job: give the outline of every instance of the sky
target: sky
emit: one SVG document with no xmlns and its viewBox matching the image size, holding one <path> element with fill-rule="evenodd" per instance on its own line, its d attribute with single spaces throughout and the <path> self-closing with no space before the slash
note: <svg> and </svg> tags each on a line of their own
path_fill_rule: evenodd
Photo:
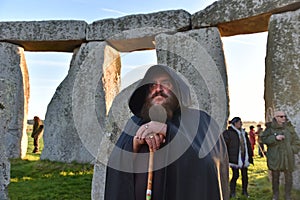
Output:
<svg viewBox="0 0 300 200">
<path fill-rule="evenodd" d="M 154 0 L 150 1 L 132 0 L 123 1 L 119 0 L 102 1 L 98 0 L 6 0 L 0 0 L 0 21 L 31 21 L 54 20 L 82 20 L 88 23 L 102 19 L 123 17 L 124 16 L 134 14 L 144 14 L 166 10 L 182 9 L 187 11 L 192 14 L 201 10 L 215 1 L 213 0 Z M 241 117 L 243 121 L 264 121 L 264 84 L 267 32 L 254 34 L 241 35 L 230 37 L 222 37 L 224 51 L 228 75 L 228 80 L 230 100 L 230 114 L 229 119 L 237 116 Z M 72 54 L 71 53 L 51 52 L 29 52 L 25 51 L 25 56 L 30 78 L 30 94 L 28 119 L 32 119 L 36 115 L 43 119 L 45 118 L 47 107 L 56 89 L 66 76 L 68 72 Z M 142 51 L 144 52 L 122 53 L 121 55 L 122 69 L 121 76 L 124 77 L 128 71 L 135 67 L 147 64 L 155 64 L 156 60 L 155 51 Z"/>
</svg>

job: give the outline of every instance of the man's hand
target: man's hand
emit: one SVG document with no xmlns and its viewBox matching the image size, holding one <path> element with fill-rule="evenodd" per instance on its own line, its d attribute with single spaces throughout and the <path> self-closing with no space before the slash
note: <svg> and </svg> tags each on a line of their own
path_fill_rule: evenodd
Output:
<svg viewBox="0 0 300 200">
<path fill-rule="evenodd" d="M 280 141 L 285 139 L 285 136 L 283 135 L 276 135 L 276 140 L 279 140 Z"/>
<path fill-rule="evenodd" d="M 165 141 L 166 133 L 167 129 L 167 125 L 166 124 L 154 121 L 150 121 L 150 122 L 143 125 L 139 128 L 134 139 L 133 144 L 133 148 L 134 152 L 138 152 L 139 149 L 141 145 L 147 143 L 149 147 L 149 149 L 151 149 L 154 151 L 158 150 L 160 147 Z"/>
</svg>

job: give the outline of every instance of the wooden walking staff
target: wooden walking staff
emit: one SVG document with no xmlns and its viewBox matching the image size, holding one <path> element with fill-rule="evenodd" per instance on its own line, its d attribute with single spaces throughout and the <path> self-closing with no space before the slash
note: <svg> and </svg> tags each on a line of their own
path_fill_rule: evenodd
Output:
<svg viewBox="0 0 300 200">
<path fill-rule="evenodd" d="M 146 200 L 151 200 L 152 194 L 152 187 L 153 171 L 153 167 L 154 157 L 154 153 L 152 149 L 150 149 L 149 158 L 148 174 L 147 188 L 146 193 Z"/>
<path fill-rule="evenodd" d="M 150 107 L 149 112 L 149 116 L 151 120 L 152 121 L 156 121 L 158 122 L 165 123 L 167 119 L 167 113 L 165 109 L 162 105 L 154 105 Z M 152 189 L 153 171 L 154 157 L 154 153 L 152 148 L 150 148 L 149 151 L 149 158 L 148 173 L 148 177 L 146 195 L 146 200 L 151 200 L 152 196 Z M 153 135 L 149 137 L 153 139 Z"/>
</svg>

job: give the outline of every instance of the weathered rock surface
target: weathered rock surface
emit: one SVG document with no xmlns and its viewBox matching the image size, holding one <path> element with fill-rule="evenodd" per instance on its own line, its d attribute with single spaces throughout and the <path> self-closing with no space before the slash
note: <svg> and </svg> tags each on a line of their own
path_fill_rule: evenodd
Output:
<svg viewBox="0 0 300 200">
<path fill-rule="evenodd" d="M 179 31 L 183 31 L 191 29 L 190 18 L 190 14 L 183 10 L 171 10 L 169 11 L 165 11 L 147 14 L 131 15 L 115 19 L 107 19 L 96 21 L 89 25 L 87 29 L 87 41 L 96 40 L 106 40 L 115 48 L 119 51 L 126 52 L 137 50 L 154 49 L 156 45 L 153 43 L 155 35 L 162 33 L 175 33 Z"/>
<path fill-rule="evenodd" d="M 24 50 L 18 46 L 8 43 L 0 42 L 0 58 L 0 74 L 1 86 L 3 90 L 1 90 L 1 98 L 9 97 L 9 99 L 6 103 L 7 112 L 10 112 L 12 116 L 9 123 L 7 128 L 7 132 L 5 136 L 6 151 L 8 158 L 21 158 L 25 157 L 28 143 L 26 130 L 27 126 L 27 115 L 29 95 L 29 84 L 28 73 L 24 55 Z"/>
<path fill-rule="evenodd" d="M 289 118 L 295 127 L 299 137 L 300 137 L 300 72 L 299 68 L 300 66 L 300 42 L 299 38 L 300 30 L 300 9 L 293 12 L 285 12 L 287 13 L 273 15 L 270 20 L 269 29 L 266 63 L 265 88 L 265 110 L 282 110 L 286 112 Z M 295 188 L 300 189 L 300 172 L 299 157 L 296 160 L 297 165 L 294 174 L 294 184 Z M 300 153 L 297 154 L 300 156 Z"/>
<path fill-rule="evenodd" d="M 297 0 L 251 0 L 253 1 L 245 0 L 219 0 L 214 3 L 203 10 L 199 11 L 192 15 L 192 25 L 193 29 L 204 27 L 212 27 L 210 26 L 218 27 L 221 34 L 221 36 L 231 36 L 239 34 L 245 34 L 263 32 L 268 30 L 268 25 L 269 19 L 272 14 L 294 10 L 300 8 L 300 2 Z"/>
<path fill-rule="evenodd" d="M 1 76 L 0 81 L 0 200 L 4 200 L 8 199 L 8 191 L 7 187 L 10 182 L 10 164 L 6 151 L 7 147 L 6 146 L 6 137 L 7 133 L 8 125 L 12 117 L 12 114 L 9 109 L 10 103 L 9 103 L 12 98 L 13 93 L 8 93 L 7 94 L 9 85 L 7 85 L 5 80 Z"/>
<path fill-rule="evenodd" d="M 109 46 L 104 42 L 91 42 L 84 45 L 75 53 L 71 62 L 71 66 L 68 75 L 57 89 L 48 107 L 45 120 L 44 141 L 45 146 L 40 159 L 46 159 L 64 162 L 70 162 L 74 161 L 82 163 L 92 162 L 97 155 L 98 149 L 101 139 L 101 128 L 104 124 L 106 113 L 113 99 L 118 92 L 119 85 L 120 65 L 120 60 L 119 53 Z"/>
<path fill-rule="evenodd" d="M 106 177 L 105 176 L 107 163 L 110 155 L 113 149 L 115 144 L 126 124 L 128 120 L 132 115 L 129 109 L 128 104 L 128 100 L 137 85 L 137 81 L 136 83 L 129 86 L 123 90 L 118 94 L 114 100 L 106 120 L 106 124 L 104 130 L 103 128 L 101 133 L 102 137 L 98 152 L 97 159 L 95 163 L 93 176 L 92 187 L 92 200 L 104 199 L 104 195 L 105 183 Z"/>
<path fill-rule="evenodd" d="M 220 126 L 220 128 L 224 128 L 225 123 L 224 119 L 228 118 L 229 112 L 228 88 L 226 67 L 221 39 L 217 28 L 208 28 L 204 29 L 194 30 L 173 35 L 161 34 L 156 36 L 155 40 L 158 59 L 158 63 L 171 66 L 183 76 L 190 86 L 193 93 L 193 107 L 203 110 L 212 115 L 214 119 L 216 119 Z"/>
<path fill-rule="evenodd" d="M 0 22 L 0 41 L 5 41 L 16 44 L 22 46 L 25 50 L 30 51 L 53 51 L 72 52 L 75 48 L 80 46 L 85 40 L 85 34 L 87 23 L 83 21 L 69 20 L 51 20 L 49 21 L 30 21 L 4 22 Z"/>
</svg>

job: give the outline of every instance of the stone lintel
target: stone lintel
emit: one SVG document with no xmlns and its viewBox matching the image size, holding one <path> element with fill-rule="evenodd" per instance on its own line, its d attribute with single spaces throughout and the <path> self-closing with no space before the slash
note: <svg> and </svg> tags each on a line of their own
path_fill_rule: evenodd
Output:
<svg viewBox="0 0 300 200">
<path fill-rule="evenodd" d="M 220 32 L 221 36 L 232 36 L 242 34 L 249 34 L 263 32 L 268 31 L 268 24 L 271 13 L 268 13 L 260 15 L 251 17 L 244 19 L 229 22 L 223 23 L 218 24 L 217 26 Z"/>
<path fill-rule="evenodd" d="M 300 7 L 300 2 L 296 0 L 266 0 L 261 3 L 257 2 L 252 2 L 245 0 L 241 0 L 225 1 L 226 0 L 216 2 L 203 10 L 196 13 L 192 15 L 192 28 L 195 29 L 206 27 L 217 26 L 219 29 L 221 36 L 231 36 L 241 34 L 247 34 L 254 33 L 263 32 L 268 30 L 268 25 L 270 17 L 272 14 L 296 10 Z"/>
<path fill-rule="evenodd" d="M 130 39 L 116 40 L 107 40 L 107 41 L 110 45 L 116 49 L 121 52 L 128 52 L 144 50 L 151 50 L 155 49 L 155 45 L 154 38 L 153 36 L 149 36 L 147 37 Z"/>
<path fill-rule="evenodd" d="M 84 21 L 68 20 L 51 20 L 47 21 L 26 21 L 4 22 L 0 22 L 0 42 L 8 42 L 19 45 L 23 47 L 25 51 L 54 51 L 71 52 L 82 43 L 85 42 L 85 35 L 86 28 L 88 24 Z"/>
<path fill-rule="evenodd" d="M 137 50 L 154 49 L 155 47 L 153 43 L 155 36 L 160 33 L 174 33 L 191 29 L 191 15 L 187 11 L 181 10 L 170 10 L 147 14 L 129 15 L 124 17 L 113 19 L 107 19 L 96 21 L 89 25 L 87 29 L 87 41 L 101 41 L 106 40 L 115 48 L 119 51 L 129 52 L 132 51 Z"/>
<path fill-rule="evenodd" d="M 80 47 L 81 44 L 87 42 L 84 40 L 78 40 L 58 41 L 29 41 L 11 40 L 7 40 L 7 42 L 18 45 L 22 46 L 26 51 L 46 51 L 65 52 L 73 52 L 73 50 L 79 47 Z"/>
</svg>

